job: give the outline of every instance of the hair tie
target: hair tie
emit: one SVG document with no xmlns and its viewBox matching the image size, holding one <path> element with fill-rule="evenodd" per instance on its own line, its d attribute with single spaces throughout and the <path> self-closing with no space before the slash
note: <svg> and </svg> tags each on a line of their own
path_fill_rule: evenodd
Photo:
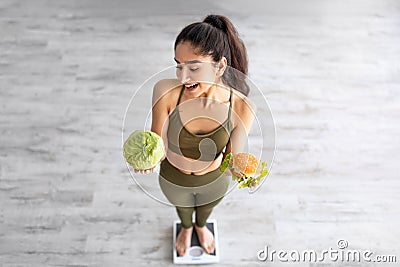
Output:
<svg viewBox="0 0 400 267">
<path fill-rule="evenodd" d="M 226 27 L 225 23 L 217 16 L 215 15 L 210 15 L 206 17 L 203 22 L 213 26 L 221 30 L 226 33 Z"/>
</svg>

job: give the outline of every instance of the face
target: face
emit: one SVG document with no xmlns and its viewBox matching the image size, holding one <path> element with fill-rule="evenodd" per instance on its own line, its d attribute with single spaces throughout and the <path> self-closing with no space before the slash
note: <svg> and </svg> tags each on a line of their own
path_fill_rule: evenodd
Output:
<svg viewBox="0 0 400 267">
<path fill-rule="evenodd" d="M 195 49 L 190 42 L 184 42 L 179 44 L 178 44 L 175 50 L 176 72 L 177 78 L 181 83 L 185 85 L 185 94 L 188 94 L 192 97 L 198 97 L 207 92 L 215 83 L 219 81 L 221 74 L 220 70 L 223 62 L 214 62 L 211 56 L 204 56 L 195 54 Z"/>
</svg>

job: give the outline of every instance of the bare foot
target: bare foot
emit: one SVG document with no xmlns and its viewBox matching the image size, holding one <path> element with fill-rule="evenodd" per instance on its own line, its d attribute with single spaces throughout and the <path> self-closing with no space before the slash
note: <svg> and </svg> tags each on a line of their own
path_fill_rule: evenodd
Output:
<svg viewBox="0 0 400 267">
<path fill-rule="evenodd" d="M 211 232 L 206 226 L 202 227 L 195 225 L 196 232 L 199 238 L 199 241 L 203 249 L 209 254 L 213 253 L 215 249 L 215 242 L 213 234 Z"/>
<path fill-rule="evenodd" d="M 184 256 L 186 253 L 191 244 L 191 239 L 193 228 L 194 227 L 187 228 L 187 229 L 182 227 L 177 237 L 175 247 L 177 251 L 179 256 Z"/>
</svg>

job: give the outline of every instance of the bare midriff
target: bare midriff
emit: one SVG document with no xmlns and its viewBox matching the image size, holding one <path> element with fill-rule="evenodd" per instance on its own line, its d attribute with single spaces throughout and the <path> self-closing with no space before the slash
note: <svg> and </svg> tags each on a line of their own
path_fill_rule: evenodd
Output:
<svg viewBox="0 0 400 267">
<path fill-rule="evenodd" d="M 221 153 L 215 160 L 211 161 L 203 161 L 192 159 L 176 153 L 171 150 L 167 149 L 167 158 L 169 162 L 183 173 L 187 174 L 198 175 L 202 175 L 215 170 L 221 165 L 223 154 Z"/>
</svg>

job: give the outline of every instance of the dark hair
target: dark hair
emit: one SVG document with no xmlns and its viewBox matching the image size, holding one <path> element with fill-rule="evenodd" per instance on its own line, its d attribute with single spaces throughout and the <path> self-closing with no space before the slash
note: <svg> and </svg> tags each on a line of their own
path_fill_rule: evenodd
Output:
<svg viewBox="0 0 400 267">
<path fill-rule="evenodd" d="M 245 81 L 248 70 L 248 62 L 246 49 L 235 28 L 231 21 L 227 17 L 220 15 L 209 15 L 201 22 L 196 22 L 189 25 L 182 29 L 175 41 L 174 49 L 176 49 L 177 45 L 183 42 L 188 41 L 194 46 L 199 54 L 205 56 L 210 55 L 216 63 L 224 56 L 227 60 L 227 65 L 232 68 L 227 68 L 222 77 L 223 81 L 227 83 L 230 86 L 247 96 L 249 92 L 249 87 Z"/>
</svg>

